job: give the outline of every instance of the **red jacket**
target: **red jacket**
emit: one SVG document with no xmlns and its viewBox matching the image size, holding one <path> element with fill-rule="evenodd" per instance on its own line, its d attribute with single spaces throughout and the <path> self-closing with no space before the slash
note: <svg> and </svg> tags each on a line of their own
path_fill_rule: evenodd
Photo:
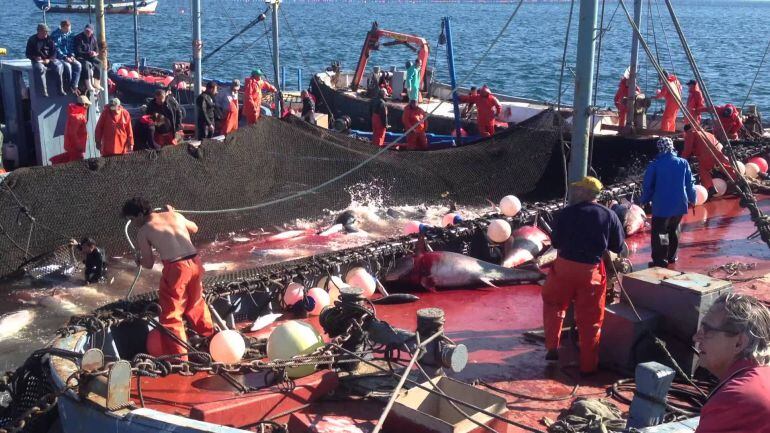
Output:
<svg viewBox="0 0 770 433">
<path fill-rule="evenodd" d="M 690 87 L 687 102 L 687 109 L 694 117 L 699 118 L 701 114 L 706 111 L 706 107 L 704 97 L 697 83 Z"/>
<path fill-rule="evenodd" d="M 87 119 L 88 107 L 77 104 L 71 102 L 68 106 L 67 119 L 65 126 L 64 141 L 64 148 L 65 152 L 76 154 L 84 154 L 86 150 L 86 144 L 88 135 L 87 130 Z"/>
<path fill-rule="evenodd" d="M 118 155 L 128 153 L 133 150 L 134 142 L 133 133 L 130 115 L 126 109 L 120 107 L 118 111 L 114 111 L 108 108 L 102 112 L 96 126 L 95 135 L 96 143 L 100 150 L 102 156 L 107 156 Z"/>
<path fill-rule="evenodd" d="M 743 127 L 743 123 L 736 107 L 731 104 L 725 104 L 727 105 L 715 107 L 728 138 L 732 140 L 739 138 L 739 133 Z M 728 108 L 732 108 L 732 114 L 728 117 L 724 117 L 723 112 Z"/>
<path fill-rule="evenodd" d="M 404 109 L 402 117 L 402 121 L 405 131 L 409 130 L 413 126 L 417 124 L 425 118 L 427 114 L 423 109 L 418 106 L 414 108 L 407 104 Z M 427 121 L 421 123 L 413 129 L 411 133 L 416 134 L 424 134 L 427 129 Z"/>
<path fill-rule="evenodd" d="M 742 360 L 736 362 L 730 367 L 728 377 L 712 393 L 701 411 L 700 423 L 695 433 L 726 433 L 730 432 L 751 433 L 770 433 L 770 377 L 770 366 L 758 366 L 751 361 Z"/>
<path fill-rule="evenodd" d="M 614 103 L 616 107 L 619 111 L 624 111 L 627 109 L 627 105 L 624 99 L 628 97 L 629 86 L 628 85 L 628 78 L 623 77 L 620 82 L 614 98 Z M 636 87 L 636 94 L 642 93 L 638 85 Z"/>
<path fill-rule="evenodd" d="M 262 91 L 274 92 L 278 91 L 275 87 L 261 78 L 247 77 L 244 83 L 244 104 L 243 108 L 244 114 L 250 124 L 254 124 L 258 118 L 259 120 L 262 98 Z"/>
</svg>

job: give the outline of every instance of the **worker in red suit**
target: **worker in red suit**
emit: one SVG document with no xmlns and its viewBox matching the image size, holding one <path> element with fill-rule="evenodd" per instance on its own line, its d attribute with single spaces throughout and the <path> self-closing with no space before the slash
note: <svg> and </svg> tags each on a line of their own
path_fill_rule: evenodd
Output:
<svg viewBox="0 0 770 433">
<path fill-rule="evenodd" d="M 67 111 L 67 117 L 64 134 L 64 153 L 55 156 L 49 159 L 54 164 L 83 160 L 85 154 L 88 135 L 87 128 L 88 114 L 88 110 L 91 103 L 87 96 L 82 95 L 77 98 L 77 103 L 69 103 Z"/>
<path fill-rule="evenodd" d="M 491 92 L 490 88 L 486 84 L 479 89 L 477 96 L 472 94 L 460 96 L 460 101 L 466 103 L 474 103 L 477 108 L 477 126 L 479 134 L 483 137 L 490 136 L 495 133 L 495 118 L 499 115 L 502 108 L 498 100 Z"/>
<path fill-rule="evenodd" d="M 247 78 L 244 83 L 244 104 L 243 111 L 249 125 L 254 125 L 259 118 L 261 113 L 262 95 L 263 91 L 275 93 L 278 90 L 272 85 L 262 78 L 264 75 L 261 69 L 256 69 L 251 72 L 251 77 Z"/>
<path fill-rule="evenodd" d="M 226 96 L 227 106 L 225 111 L 224 109 L 224 118 L 221 127 L 221 134 L 225 136 L 238 129 L 239 123 L 239 110 L 238 93 L 241 86 L 240 81 L 236 79 L 231 84 L 230 90 Z"/>
<path fill-rule="evenodd" d="M 614 99 L 614 103 L 618 111 L 618 124 L 619 130 L 622 130 L 626 125 L 628 110 L 627 101 L 629 89 L 628 81 L 630 73 L 628 68 L 626 69 L 619 83 Z M 640 87 L 636 86 L 635 96 L 641 93 Z"/>
<path fill-rule="evenodd" d="M 159 323 L 181 341 L 187 343 L 187 337 L 184 321 L 185 317 L 194 331 L 204 337 L 211 336 L 214 331 L 213 324 L 208 307 L 203 297 L 202 281 L 204 270 L 196 248 L 191 241 L 191 234 L 198 232 L 198 226 L 168 205 L 164 211 L 154 211 L 147 200 L 140 197 L 135 197 L 125 202 L 121 213 L 138 227 L 137 240 L 138 251 L 137 264 L 150 270 L 154 265 L 153 248 L 156 249 L 163 263 L 163 268 L 158 295 L 161 312 L 159 316 Z M 163 354 L 184 354 L 190 352 L 187 348 L 169 336 L 162 332 L 161 347 Z"/>
<path fill-rule="evenodd" d="M 704 97 L 698 84 L 694 79 L 687 82 L 688 90 L 687 108 L 699 125 L 701 122 L 702 113 L 706 111 L 706 106 Z M 685 116 L 685 124 L 689 124 L 689 121 Z"/>
<path fill-rule="evenodd" d="M 726 433 L 730 432 L 753 433 L 767 433 L 770 429 L 767 421 L 770 416 L 770 334 L 770 310 L 752 296 L 732 294 L 721 295 L 712 305 L 701 321 L 699 329 L 694 337 L 699 357 L 699 365 L 713 374 L 720 382 L 711 392 L 700 412 L 700 420 L 695 433 Z"/>
<path fill-rule="evenodd" d="M 681 83 L 675 75 L 664 71 L 667 80 L 673 89 L 673 93 L 665 83 L 663 83 L 661 88 L 656 95 L 656 99 L 665 99 L 665 106 L 661 122 L 661 131 L 666 132 L 676 132 L 676 120 L 679 109 L 679 106 L 676 100 L 681 98 L 682 90 Z"/>
<path fill-rule="evenodd" d="M 121 102 L 118 98 L 112 98 L 107 108 L 103 110 L 97 123 L 95 133 L 96 146 L 100 151 L 102 156 L 109 156 L 125 154 L 133 151 L 134 141 L 133 132 L 130 114 L 122 107 Z"/>
<path fill-rule="evenodd" d="M 388 123 L 388 108 L 385 99 L 387 95 L 387 90 L 379 87 L 377 96 L 370 101 L 369 110 L 372 126 L 372 143 L 380 147 L 384 146 L 385 140 L 385 136 Z"/>
<path fill-rule="evenodd" d="M 743 127 L 743 123 L 737 108 L 732 104 L 726 104 L 725 106 L 716 106 L 716 111 L 729 140 L 735 140 L 739 138 L 739 134 Z M 722 134 L 716 129 L 717 134 Z"/>
<path fill-rule="evenodd" d="M 570 185 L 570 205 L 555 215 L 552 227 L 552 245 L 558 250 L 558 256 L 542 289 L 543 315 L 547 361 L 558 361 L 558 351 L 563 322 L 570 303 L 574 301 L 576 323 L 578 328 L 580 353 L 579 366 L 581 374 L 590 374 L 598 369 L 598 348 L 603 320 L 606 294 L 606 274 L 602 259 L 608 250 L 620 254 L 624 248 L 624 226 L 614 212 L 596 202 L 603 187 L 598 179 L 588 176 Z"/>
<path fill-rule="evenodd" d="M 411 131 L 407 133 L 406 148 L 413 150 L 427 150 L 428 144 L 426 133 L 427 129 L 427 113 L 418 105 L 416 100 L 411 100 L 404 109 L 402 117 L 402 121 L 405 132 Z"/>
<path fill-rule="evenodd" d="M 726 170 L 732 179 L 736 179 L 737 175 L 728 159 L 721 151 L 721 145 L 713 134 L 703 131 L 697 131 L 690 124 L 684 125 L 684 147 L 681 157 L 687 159 L 695 155 L 699 163 L 699 174 L 702 185 L 709 190 L 710 196 L 716 193 L 713 184 L 712 170 L 719 164 L 724 168 L 719 171 Z"/>
</svg>

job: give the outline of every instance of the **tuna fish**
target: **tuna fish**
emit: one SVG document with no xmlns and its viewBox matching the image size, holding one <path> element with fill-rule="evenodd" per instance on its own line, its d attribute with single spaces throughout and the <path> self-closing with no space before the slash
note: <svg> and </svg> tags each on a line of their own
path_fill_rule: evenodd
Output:
<svg viewBox="0 0 770 433">
<path fill-rule="evenodd" d="M 1 316 L 0 319 L 0 340 L 4 340 L 10 338 L 15 337 L 17 333 L 27 327 L 32 321 L 34 319 L 35 313 L 32 311 L 25 309 Z"/>
<path fill-rule="evenodd" d="M 642 208 L 635 204 L 625 201 L 621 204 L 616 202 L 611 205 L 611 209 L 617 214 L 620 220 L 623 225 L 626 236 L 630 236 L 642 231 L 646 225 L 646 214 Z"/>
<path fill-rule="evenodd" d="M 460 254 L 442 251 L 426 252 L 425 248 L 424 239 L 420 238 L 415 255 L 401 259 L 386 277 L 386 281 L 405 283 L 415 286 L 421 286 L 430 291 L 446 288 L 477 287 L 484 285 L 493 287 L 540 281 L 544 276 L 542 272 L 531 270 L 510 269 Z"/>
<path fill-rule="evenodd" d="M 504 243 L 504 258 L 502 262 L 502 267 L 513 268 L 533 260 L 543 252 L 550 244 L 550 239 L 548 235 L 536 226 L 531 226 L 527 225 L 519 228 L 513 232 L 509 239 Z"/>
</svg>

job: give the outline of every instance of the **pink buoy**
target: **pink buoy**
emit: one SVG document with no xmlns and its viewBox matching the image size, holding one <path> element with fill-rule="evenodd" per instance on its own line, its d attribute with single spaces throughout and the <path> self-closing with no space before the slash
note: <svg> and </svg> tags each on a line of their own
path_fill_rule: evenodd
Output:
<svg viewBox="0 0 770 433">
<path fill-rule="evenodd" d="M 767 160 L 761 157 L 753 157 L 747 162 L 756 164 L 759 168 L 761 173 L 767 173 L 768 171 L 768 164 Z"/>
<path fill-rule="evenodd" d="M 214 335 L 210 342 L 209 349 L 213 361 L 231 364 L 240 362 L 246 350 L 245 342 L 242 336 L 236 330 L 223 330 Z"/>
<path fill-rule="evenodd" d="M 368 273 L 365 268 L 359 267 L 350 269 L 345 277 L 345 282 L 353 287 L 359 288 L 363 290 L 363 296 L 368 299 L 374 295 L 376 288 L 376 282 L 373 276 Z"/>
<path fill-rule="evenodd" d="M 119 68 L 117 72 L 117 75 L 120 77 L 126 77 L 128 74 L 128 70 L 125 68 Z"/>
<path fill-rule="evenodd" d="M 146 345 L 146 353 L 152 356 L 156 357 L 164 355 L 162 347 L 162 335 L 160 329 L 155 328 L 150 331 L 147 336 Z"/>
<path fill-rule="evenodd" d="M 410 221 L 408 222 L 407 222 L 403 229 L 403 234 L 408 235 L 412 234 L 416 234 L 420 232 L 420 229 L 421 223 L 417 221 Z"/>
<path fill-rule="evenodd" d="M 695 206 L 701 206 L 707 201 L 708 197 L 708 192 L 706 188 L 704 186 L 700 185 L 695 185 L 696 198 L 695 202 Z"/>
<path fill-rule="evenodd" d="M 459 213 L 453 213 L 455 212 L 452 213 L 448 213 L 442 217 L 442 226 L 444 227 L 451 226 L 463 220 Z"/>
<path fill-rule="evenodd" d="M 295 282 L 293 282 L 288 284 L 285 290 L 283 298 L 284 302 L 286 306 L 291 306 L 302 300 L 304 297 L 304 286 Z"/>
<path fill-rule="evenodd" d="M 320 288 L 316 287 L 312 288 L 308 291 L 308 297 L 313 299 L 315 303 L 313 310 L 308 313 L 311 315 L 320 315 L 321 311 L 330 304 L 331 300 L 330 295 L 324 290 Z"/>
<path fill-rule="evenodd" d="M 183 81 L 182 81 L 178 83 L 176 87 L 181 90 L 186 90 L 188 87 L 187 83 Z"/>
<path fill-rule="evenodd" d="M 132 70 L 128 72 L 128 77 L 131 78 L 135 79 L 139 79 L 140 75 L 136 70 Z"/>
</svg>

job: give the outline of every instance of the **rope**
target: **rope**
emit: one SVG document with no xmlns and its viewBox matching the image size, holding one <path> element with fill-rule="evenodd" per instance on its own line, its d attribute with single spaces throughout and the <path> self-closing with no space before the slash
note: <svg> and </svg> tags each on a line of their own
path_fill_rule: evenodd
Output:
<svg viewBox="0 0 770 433">
<path fill-rule="evenodd" d="M 770 48 L 770 40 L 769 40 L 762 57 L 756 73 L 745 98 L 741 106 L 741 111 L 743 111 L 744 107 L 750 96 L 752 92 L 754 86 L 764 64 L 767 55 Z"/>
<path fill-rule="evenodd" d="M 662 14 L 661 14 L 658 0 L 653 0 L 657 11 L 658 17 L 663 34 L 667 49 L 670 65 L 671 63 L 671 72 L 675 74 L 675 66 L 672 54 L 671 55 L 671 50 L 666 30 L 662 23 L 663 23 Z M 651 10 L 650 13 L 651 15 Z"/>
<path fill-rule="evenodd" d="M 403 135 L 392 142 L 384 146 L 371 156 L 367 158 L 349 170 L 306 190 L 295 193 L 288 196 L 249 206 L 214 210 L 177 210 L 177 212 L 191 214 L 217 214 L 247 211 L 259 209 L 292 200 L 314 193 L 350 175 L 365 166 L 396 145 L 417 127 L 427 120 L 427 118 L 438 110 L 446 101 L 442 99 L 431 112 L 424 119 L 405 131 Z M 518 4 L 508 19 L 503 27 L 471 70 L 459 84 L 452 91 L 453 93 L 473 75 L 480 65 L 486 58 L 503 35 L 514 18 L 517 14 L 524 0 L 519 0 Z"/>
</svg>

